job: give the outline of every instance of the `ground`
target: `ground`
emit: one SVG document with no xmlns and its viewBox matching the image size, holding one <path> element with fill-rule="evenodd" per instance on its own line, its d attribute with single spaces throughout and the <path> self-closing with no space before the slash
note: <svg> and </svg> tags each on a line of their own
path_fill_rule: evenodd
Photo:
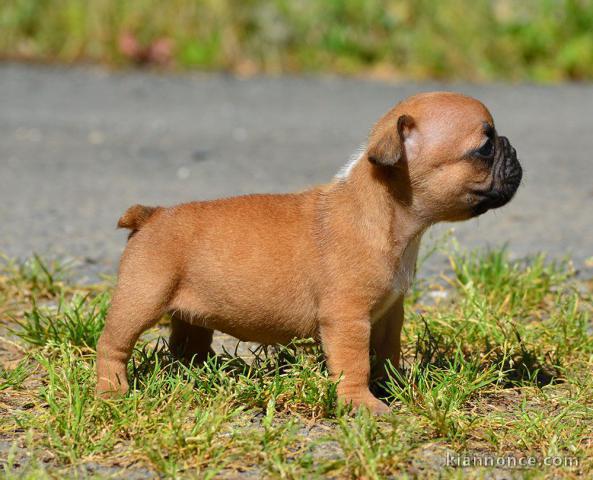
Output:
<svg viewBox="0 0 593 480">
<path fill-rule="evenodd" d="M 172 358 L 160 336 L 166 335 L 167 319 L 143 337 L 130 364 L 131 392 L 124 398 L 103 401 L 94 396 L 95 347 L 109 303 L 111 284 L 77 286 L 67 281 L 61 265 L 44 263 L 37 256 L 24 263 L 4 262 L 0 279 L 0 304 L 3 319 L 0 340 L 0 446 L 2 467 L 9 478 L 117 477 L 219 478 L 383 478 L 387 477 L 492 478 L 573 478 L 593 475 L 592 400 L 592 283 L 576 279 L 571 265 L 548 262 L 541 256 L 525 261 L 510 261 L 504 249 L 480 254 L 455 254 L 450 257 L 452 275 L 419 280 L 407 299 L 408 311 L 403 337 L 403 373 L 393 370 L 389 380 L 372 388 L 393 407 L 391 415 L 374 418 L 364 411 L 353 412 L 336 402 L 335 384 L 329 380 L 320 350 L 308 340 L 287 347 L 236 349 L 233 341 L 217 339 L 217 355 L 201 366 L 181 364 Z"/>
<path fill-rule="evenodd" d="M 245 81 L 223 76 L 172 76 L 0 65 L 0 250 L 6 254 L 0 276 L 0 461 L 8 478 L 83 477 L 307 477 L 464 476 L 498 478 L 591 476 L 592 367 L 591 272 L 592 140 L 586 120 L 593 106 L 593 87 L 392 85 L 331 78 L 256 78 Z M 436 245 L 437 252 L 419 266 L 419 278 L 407 301 L 403 374 L 374 387 L 394 408 L 386 419 L 346 411 L 336 404 L 335 393 L 317 347 L 306 343 L 264 352 L 217 336 L 217 356 L 202 368 L 175 363 L 158 336 L 166 336 L 167 320 L 144 337 L 129 368 L 135 386 L 125 399 L 106 401 L 94 399 L 94 350 L 109 301 L 117 259 L 126 235 L 113 229 L 118 216 L 132 203 L 164 204 L 240 193 L 295 190 L 330 178 L 365 136 L 372 122 L 398 100 L 411 93 L 437 87 L 473 93 L 490 107 L 500 132 L 510 137 L 525 168 L 525 182 L 509 207 L 455 227 L 454 239 L 438 240 L 452 225 L 443 226 L 426 242 L 423 257 Z M 527 468 L 454 468 L 454 463 L 490 461 L 530 459 L 538 465 Z M 462 253 L 481 246 L 480 254 Z M 534 254 L 547 251 L 547 260 Z"/>
<path fill-rule="evenodd" d="M 118 217 L 131 203 L 168 204 L 244 193 L 297 190 L 315 183 L 328 182 L 365 138 L 372 124 L 397 101 L 415 92 L 439 89 L 455 90 L 476 96 L 491 109 L 499 132 L 510 138 L 525 169 L 523 184 L 511 205 L 470 222 L 442 226 L 441 232 L 454 226 L 460 243 L 466 247 L 509 243 L 510 253 L 521 256 L 541 250 L 555 257 L 569 255 L 580 265 L 592 254 L 593 169 L 590 113 L 593 109 L 593 86 L 573 85 L 550 87 L 507 85 L 484 86 L 421 84 L 389 84 L 332 78 L 255 78 L 244 80 L 222 75 L 149 75 L 137 72 L 109 73 L 103 70 L 34 67 L 0 64 L 0 250 L 11 256 L 28 256 L 33 252 L 86 259 L 88 269 L 113 272 L 127 234 L 113 231 Z"/>
</svg>

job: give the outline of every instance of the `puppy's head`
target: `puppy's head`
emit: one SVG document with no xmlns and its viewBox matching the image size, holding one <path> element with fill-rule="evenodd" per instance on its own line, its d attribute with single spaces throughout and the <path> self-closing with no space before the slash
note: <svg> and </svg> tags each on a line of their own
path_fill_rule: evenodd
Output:
<svg viewBox="0 0 593 480">
<path fill-rule="evenodd" d="M 482 103 L 470 97 L 449 92 L 435 92 L 413 96 L 399 104 L 378 121 L 371 131 L 366 156 L 372 164 L 394 182 L 394 191 L 420 215 L 430 222 L 463 220 L 504 205 L 510 201 L 520 184 L 522 172 L 515 150 L 506 137 L 499 136 L 490 113 Z"/>
</svg>

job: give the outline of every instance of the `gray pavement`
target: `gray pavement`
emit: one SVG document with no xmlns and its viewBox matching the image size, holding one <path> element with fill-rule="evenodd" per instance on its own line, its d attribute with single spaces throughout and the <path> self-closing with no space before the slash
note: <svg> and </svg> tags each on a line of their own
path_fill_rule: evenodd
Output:
<svg viewBox="0 0 593 480">
<path fill-rule="evenodd" d="M 118 217 L 132 203 L 171 205 L 180 202 L 253 192 L 284 192 L 329 180 L 364 138 L 371 124 L 395 102 L 415 92 L 438 89 L 456 90 L 476 96 L 492 110 L 499 131 L 508 136 L 516 147 L 525 170 L 524 182 L 513 202 L 508 207 L 454 227 L 460 243 L 468 247 L 508 243 L 511 253 L 521 256 L 545 250 L 554 256 L 571 255 L 580 266 L 593 252 L 593 86 L 570 85 L 554 87 L 496 85 L 488 86 L 393 84 L 331 78 L 257 78 L 243 80 L 222 75 L 169 75 L 140 73 L 112 73 L 97 69 L 40 67 L 0 64 L 0 251 L 12 256 L 28 256 L 34 251 L 42 254 L 81 259 L 90 270 L 114 272 L 126 235 L 113 229 Z"/>
</svg>

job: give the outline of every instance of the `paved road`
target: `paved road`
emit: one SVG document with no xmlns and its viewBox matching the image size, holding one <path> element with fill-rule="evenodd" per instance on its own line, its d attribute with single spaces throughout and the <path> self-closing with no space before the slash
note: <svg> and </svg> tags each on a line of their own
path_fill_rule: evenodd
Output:
<svg viewBox="0 0 593 480">
<path fill-rule="evenodd" d="M 28 256 L 32 251 L 83 259 L 96 270 L 113 271 L 126 235 L 113 229 L 118 216 L 132 203 L 165 204 L 251 192 L 278 192 L 292 190 L 330 179 L 364 137 L 373 121 L 399 99 L 419 91 L 443 88 L 436 85 L 395 85 L 353 80 L 317 78 L 259 78 L 243 80 L 221 75 L 160 75 L 140 73 L 110 73 L 94 69 L 73 69 L 6 65 L 0 66 L 0 250 L 12 256 Z M 454 225 L 461 244 L 471 246 L 509 244 L 512 253 L 522 255 L 544 250 L 558 256 L 571 253 L 579 265 L 593 253 L 593 86 L 536 87 L 532 86 L 446 86 L 475 96 L 489 105 L 500 131 L 511 138 L 525 167 L 524 183 L 512 205 L 470 222 Z"/>
</svg>

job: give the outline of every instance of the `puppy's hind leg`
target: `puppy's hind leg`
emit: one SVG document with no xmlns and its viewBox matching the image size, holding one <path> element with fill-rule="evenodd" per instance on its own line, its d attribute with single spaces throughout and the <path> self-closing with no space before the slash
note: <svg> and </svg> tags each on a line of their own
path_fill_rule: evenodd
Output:
<svg viewBox="0 0 593 480">
<path fill-rule="evenodd" d="M 171 333 L 169 343 L 171 351 L 176 357 L 188 363 L 202 363 L 211 355 L 215 355 L 211 347 L 213 330 L 190 323 L 192 319 L 192 315 L 178 311 L 171 313 Z"/>
<path fill-rule="evenodd" d="M 128 390 L 127 371 L 127 365 L 139 336 L 146 330 L 154 326 L 165 312 L 174 286 L 173 279 L 160 272 L 147 272 L 142 267 L 121 268 L 119 280 L 106 321 L 105 327 L 97 345 L 97 394 L 103 396 L 122 394 Z"/>
</svg>

